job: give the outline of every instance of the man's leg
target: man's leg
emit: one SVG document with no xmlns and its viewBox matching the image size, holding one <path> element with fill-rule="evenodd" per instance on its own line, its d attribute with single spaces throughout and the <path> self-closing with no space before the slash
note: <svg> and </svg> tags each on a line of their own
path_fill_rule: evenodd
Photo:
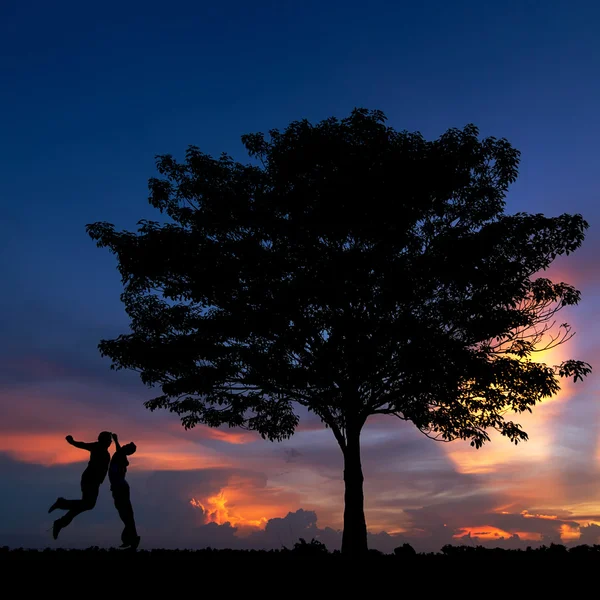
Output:
<svg viewBox="0 0 600 600">
<path fill-rule="evenodd" d="M 138 536 L 135 524 L 134 515 L 131 504 L 130 502 L 128 507 L 122 511 L 121 517 L 125 525 L 121 537 L 122 543 L 130 545 L 135 541 Z"/>
<path fill-rule="evenodd" d="M 50 513 L 57 509 L 61 510 L 65 510 L 67 511 L 75 509 L 79 506 L 82 501 L 81 499 L 75 499 L 71 500 L 59 497 L 56 501 L 50 508 L 48 512 Z"/>
<path fill-rule="evenodd" d="M 99 485 L 95 483 L 82 482 L 81 488 L 82 490 L 82 498 L 79 500 L 69 500 L 61 499 L 60 507 L 64 507 L 68 511 L 65 515 L 54 522 L 53 529 L 53 536 L 56 540 L 61 529 L 69 525 L 77 515 L 94 508 L 99 494 Z"/>
<path fill-rule="evenodd" d="M 93 496 L 93 487 L 99 487 L 93 474 L 86 468 L 82 474 L 80 482 L 81 495 L 81 499 L 74 499 L 70 500 L 62 497 L 58 498 L 48 511 L 50 513 L 58 509 L 68 511 L 75 510 L 77 515 L 81 511 L 81 503 L 87 496 Z"/>
<path fill-rule="evenodd" d="M 139 544 L 139 537 L 136 529 L 133 510 L 130 499 L 130 487 L 126 484 L 113 491 L 113 495 L 115 506 L 124 525 L 121 537 L 122 544 L 125 546 L 131 546 Z"/>
</svg>

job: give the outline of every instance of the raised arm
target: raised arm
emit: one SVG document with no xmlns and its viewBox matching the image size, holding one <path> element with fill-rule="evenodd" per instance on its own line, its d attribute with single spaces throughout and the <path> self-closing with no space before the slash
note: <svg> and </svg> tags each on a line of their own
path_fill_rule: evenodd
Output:
<svg viewBox="0 0 600 600">
<path fill-rule="evenodd" d="M 78 441 L 75 441 L 71 435 L 67 435 L 69 436 L 66 436 L 66 441 L 71 445 L 80 449 L 91 451 L 94 447 L 95 442 L 91 443 L 82 442 Z"/>
<path fill-rule="evenodd" d="M 116 451 L 119 451 L 121 448 L 120 443 L 119 445 L 118 437 L 116 433 L 113 433 L 112 436 L 114 442 L 116 447 Z"/>
</svg>

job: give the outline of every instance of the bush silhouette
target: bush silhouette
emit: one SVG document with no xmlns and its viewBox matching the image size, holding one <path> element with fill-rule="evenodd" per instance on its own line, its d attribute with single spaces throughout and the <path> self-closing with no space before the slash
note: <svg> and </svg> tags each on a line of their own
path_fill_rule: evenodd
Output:
<svg viewBox="0 0 600 600">
<path fill-rule="evenodd" d="M 416 552 L 412 546 L 407 543 L 402 544 L 404 545 L 394 548 L 394 555 L 401 558 L 408 558 L 416 556 Z"/>
<path fill-rule="evenodd" d="M 327 555 L 328 553 L 327 547 L 321 542 L 313 538 L 310 543 L 307 543 L 304 538 L 299 538 L 299 542 L 296 542 L 292 551 L 295 554 L 301 556 L 320 556 Z"/>
</svg>

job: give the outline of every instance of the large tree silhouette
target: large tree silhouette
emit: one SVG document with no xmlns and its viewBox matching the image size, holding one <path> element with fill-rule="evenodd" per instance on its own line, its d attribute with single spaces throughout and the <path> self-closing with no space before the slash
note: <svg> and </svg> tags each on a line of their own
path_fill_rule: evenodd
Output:
<svg viewBox="0 0 600 600">
<path fill-rule="evenodd" d="M 245 427 L 273 441 L 291 437 L 298 423 L 295 404 L 314 412 L 333 433 L 343 453 L 345 494 L 342 552 L 358 556 L 367 550 L 359 434 L 370 415 L 385 414 L 409 421 L 430 437 L 446 440 L 465 439 L 478 449 L 495 429 L 516 443 L 528 437 L 518 424 L 506 418 L 506 413 L 530 411 L 539 401 L 558 393 L 560 376 L 583 378 L 592 367 L 574 359 L 553 367 L 533 360 L 536 350 L 565 342 L 572 334 L 569 326 L 552 327 L 558 309 L 578 302 L 581 294 L 570 285 L 537 276 L 558 256 L 579 248 L 588 225 L 580 215 L 505 214 L 504 193 L 517 176 L 519 153 L 505 139 L 480 138 L 476 126 L 450 130 L 434 141 L 386 126 L 383 113 L 356 108 L 348 118 L 293 122 L 284 130 L 241 137 L 254 164 L 239 164 L 226 154 L 215 160 L 192 145 L 181 163 L 169 155 L 157 157 L 159 177 L 150 179 L 150 204 L 168 217 L 161 222 L 139 221 L 137 232 L 118 232 L 108 222 L 88 225 L 89 236 L 116 254 L 124 288 L 122 298 L 131 321 L 131 332 L 100 342 L 100 353 L 111 358 L 113 368 L 138 370 L 145 385 L 160 386 L 163 393 L 145 404 L 152 410 L 159 408 L 177 412 L 186 428 L 199 424 Z"/>
</svg>

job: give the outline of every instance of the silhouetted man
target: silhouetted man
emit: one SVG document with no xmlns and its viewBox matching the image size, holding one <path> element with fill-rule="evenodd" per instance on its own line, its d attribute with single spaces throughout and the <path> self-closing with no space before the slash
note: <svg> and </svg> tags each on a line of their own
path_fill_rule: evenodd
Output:
<svg viewBox="0 0 600 600">
<path fill-rule="evenodd" d="M 140 540 L 136 529 L 133 510 L 130 498 L 130 488 L 125 479 L 126 474 L 129 463 L 127 457 L 133 454 L 136 450 L 136 445 L 132 442 L 120 447 L 117 434 L 113 433 L 112 437 L 115 443 L 116 449 L 110 462 L 109 473 L 109 477 L 114 504 L 124 525 L 121 537 L 122 544 L 121 548 L 129 547 L 134 550 L 139 546 Z"/>
<path fill-rule="evenodd" d="M 82 498 L 77 500 L 66 500 L 60 496 L 50 508 L 49 513 L 58 509 L 69 511 L 64 516 L 53 522 L 53 538 L 57 539 L 61 529 L 67 526 L 78 514 L 94 508 L 98 497 L 100 487 L 106 476 L 110 461 L 110 455 L 108 451 L 112 441 L 112 432 L 103 431 L 98 436 L 98 441 L 90 443 L 75 441 L 71 435 L 66 436 L 67 443 L 90 452 L 90 459 L 87 467 L 82 474 L 81 481 Z"/>
</svg>

